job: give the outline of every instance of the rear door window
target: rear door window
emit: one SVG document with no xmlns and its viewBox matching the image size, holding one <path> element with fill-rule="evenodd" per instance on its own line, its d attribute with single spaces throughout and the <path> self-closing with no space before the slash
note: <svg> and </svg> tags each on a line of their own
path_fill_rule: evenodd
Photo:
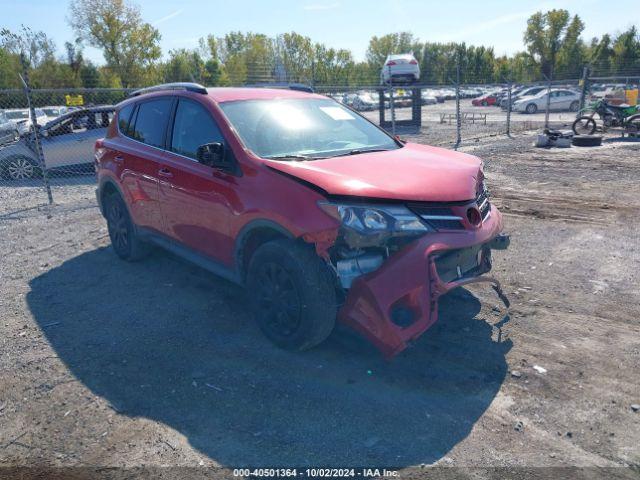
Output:
<svg viewBox="0 0 640 480">
<path fill-rule="evenodd" d="M 129 135 L 129 124 L 134 108 L 135 104 L 132 103 L 122 108 L 118 113 L 118 127 L 121 133 L 125 135 Z"/>
<path fill-rule="evenodd" d="M 166 97 L 147 101 L 139 104 L 134 126 L 132 128 L 129 136 L 141 142 L 155 147 L 164 148 L 164 140 L 167 123 L 170 115 L 172 103 L 173 99 Z"/>
</svg>

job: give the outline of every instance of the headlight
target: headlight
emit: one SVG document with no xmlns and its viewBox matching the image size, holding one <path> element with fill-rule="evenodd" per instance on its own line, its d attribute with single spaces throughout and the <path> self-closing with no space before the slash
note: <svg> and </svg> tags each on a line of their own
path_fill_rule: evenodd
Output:
<svg viewBox="0 0 640 480">
<path fill-rule="evenodd" d="M 406 234 L 423 233 L 434 230 L 424 223 L 404 205 L 361 205 L 339 204 L 324 202 L 319 202 L 319 206 L 327 213 L 341 222 L 344 226 L 365 234 L 375 234 L 384 232 Z"/>
</svg>

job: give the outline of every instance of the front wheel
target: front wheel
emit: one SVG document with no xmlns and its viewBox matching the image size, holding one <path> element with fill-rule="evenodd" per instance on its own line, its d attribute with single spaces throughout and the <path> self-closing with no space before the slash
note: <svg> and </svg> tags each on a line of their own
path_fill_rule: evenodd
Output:
<svg viewBox="0 0 640 480">
<path fill-rule="evenodd" d="M 572 112 L 578 112 L 578 111 L 580 107 L 580 103 L 579 101 L 575 101 L 571 103 L 569 109 Z"/>
<path fill-rule="evenodd" d="M 303 350 L 311 348 L 326 339 L 334 328 L 337 311 L 335 285 L 331 272 L 326 264 L 310 246 L 283 239 L 266 242 L 257 249 L 251 258 L 247 274 L 247 289 L 256 321 L 264 334 L 279 347 L 290 350 Z"/>
<path fill-rule="evenodd" d="M 525 111 L 529 114 L 534 114 L 537 112 L 538 108 L 536 104 L 532 103 L 527 105 Z"/>
<path fill-rule="evenodd" d="M 596 124 L 595 120 L 591 117 L 587 116 L 581 116 L 576 119 L 571 127 L 575 135 L 592 135 L 596 130 Z"/>
</svg>

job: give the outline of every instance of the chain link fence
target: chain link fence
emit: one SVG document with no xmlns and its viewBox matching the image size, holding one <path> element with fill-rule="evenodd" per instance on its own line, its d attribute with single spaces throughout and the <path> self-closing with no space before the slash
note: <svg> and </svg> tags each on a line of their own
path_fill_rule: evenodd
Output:
<svg viewBox="0 0 640 480">
<path fill-rule="evenodd" d="M 448 85 L 409 85 L 315 86 L 316 92 L 330 97 L 355 110 L 392 133 L 424 143 L 452 148 L 457 148 L 487 137 L 504 136 L 546 128 L 570 129 L 578 111 L 598 96 L 613 102 L 636 101 L 639 77 L 623 77 L 589 78 L 587 69 L 582 79 L 540 82 L 528 84 L 461 84 L 454 80 Z M 93 148 L 96 140 L 104 136 L 117 103 L 126 98 L 132 89 L 64 89 L 30 90 L 25 70 L 21 75 L 24 89 L 0 90 L 0 220 L 22 211 L 53 203 L 90 205 L 94 203 L 95 176 L 93 164 Z"/>
</svg>

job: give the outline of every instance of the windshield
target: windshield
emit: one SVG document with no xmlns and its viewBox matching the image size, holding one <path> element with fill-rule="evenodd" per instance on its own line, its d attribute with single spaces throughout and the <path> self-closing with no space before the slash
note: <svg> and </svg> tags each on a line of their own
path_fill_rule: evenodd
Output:
<svg viewBox="0 0 640 480">
<path fill-rule="evenodd" d="M 388 150 L 400 148 L 394 139 L 366 120 L 332 100 L 328 99 L 305 98 L 303 99 L 269 100 L 247 100 L 220 103 L 220 106 L 246 146 L 259 156 L 264 158 L 285 157 L 309 158 L 309 159 L 358 153 L 370 150 Z"/>
<path fill-rule="evenodd" d="M 29 114 L 27 110 L 20 110 L 16 111 L 6 111 L 6 116 L 7 118 L 12 120 L 21 119 L 27 119 L 29 118 Z"/>
</svg>

